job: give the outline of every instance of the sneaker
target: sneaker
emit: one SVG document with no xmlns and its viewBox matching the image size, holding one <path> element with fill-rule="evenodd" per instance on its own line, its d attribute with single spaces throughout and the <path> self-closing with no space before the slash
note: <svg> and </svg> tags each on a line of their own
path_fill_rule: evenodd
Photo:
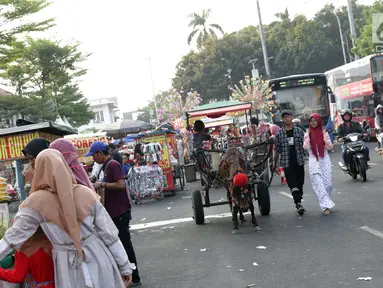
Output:
<svg viewBox="0 0 383 288">
<path fill-rule="evenodd" d="M 301 217 L 306 211 L 303 206 L 299 203 L 297 205 L 296 203 L 296 208 L 297 212 Z"/>
</svg>

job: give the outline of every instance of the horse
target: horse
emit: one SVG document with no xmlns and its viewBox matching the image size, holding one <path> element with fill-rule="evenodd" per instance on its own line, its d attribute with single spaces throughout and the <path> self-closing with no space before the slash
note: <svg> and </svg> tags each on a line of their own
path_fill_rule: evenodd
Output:
<svg viewBox="0 0 383 288">
<path fill-rule="evenodd" d="M 219 165 L 218 172 L 221 179 L 225 179 L 227 182 L 226 189 L 227 187 L 227 198 L 230 203 L 230 208 L 232 212 L 233 229 L 232 233 L 235 234 L 239 233 L 238 213 L 239 213 L 241 222 L 244 223 L 245 221 L 243 214 L 250 209 L 254 231 L 259 231 L 261 230 L 257 222 L 255 215 L 253 201 L 253 194 L 255 197 L 255 192 L 249 183 L 245 174 L 245 151 L 240 147 L 229 147 L 222 156 Z"/>
</svg>

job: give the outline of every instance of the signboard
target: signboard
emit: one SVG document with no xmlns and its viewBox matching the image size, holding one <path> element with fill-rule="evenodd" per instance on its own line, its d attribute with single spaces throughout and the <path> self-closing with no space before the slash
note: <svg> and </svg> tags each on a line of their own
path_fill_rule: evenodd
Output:
<svg viewBox="0 0 383 288">
<path fill-rule="evenodd" d="M 359 81 L 341 86 L 338 88 L 339 93 L 339 97 L 342 99 L 347 99 L 351 98 L 362 97 L 371 95 L 374 91 L 373 90 L 372 79 L 370 78 L 360 81 Z"/>
<path fill-rule="evenodd" d="M 72 143 L 76 148 L 79 157 L 85 157 L 84 155 L 88 152 L 89 152 L 90 147 L 93 143 L 97 141 L 101 141 L 107 144 L 108 144 L 108 141 L 106 136 L 105 135 L 89 137 L 81 137 L 81 135 L 78 136 L 80 137 L 72 138 L 66 137 L 66 139 L 67 139 L 72 142 Z"/>
<path fill-rule="evenodd" d="M 325 76 L 320 76 L 306 77 L 302 76 L 302 78 L 289 79 L 277 80 L 273 80 L 270 82 L 272 91 L 283 89 L 296 88 L 308 86 L 325 85 L 326 85 L 326 80 Z"/>
<path fill-rule="evenodd" d="M 101 141 L 107 144 L 109 143 L 105 134 L 101 134 L 81 135 L 75 135 L 65 136 L 66 139 L 70 141 L 76 148 L 80 161 L 85 163 L 85 165 L 90 165 L 94 162 L 92 157 L 85 157 L 85 153 L 89 152 L 90 147 L 93 143 L 97 141 Z"/>
<path fill-rule="evenodd" d="M 33 139 L 38 138 L 42 138 L 46 139 L 51 142 L 60 137 L 60 136 L 50 134 L 36 131 L 35 132 L 23 133 L 0 137 L 0 161 L 6 161 L 24 158 L 22 151 L 27 144 Z"/>
</svg>

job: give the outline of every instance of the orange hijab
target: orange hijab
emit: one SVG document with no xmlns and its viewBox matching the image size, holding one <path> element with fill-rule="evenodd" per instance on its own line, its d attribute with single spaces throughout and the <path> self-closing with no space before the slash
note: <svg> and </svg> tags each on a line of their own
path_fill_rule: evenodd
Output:
<svg viewBox="0 0 383 288">
<path fill-rule="evenodd" d="M 23 208 L 26 207 L 31 208 L 37 211 L 50 222 L 55 224 L 68 234 L 70 235 L 80 255 L 82 255 L 80 236 L 80 225 L 89 214 L 92 206 L 98 200 L 96 194 L 89 188 L 82 185 L 77 185 L 76 181 L 70 169 L 61 153 L 53 149 L 46 149 L 37 156 L 35 164 L 35 171 L 30 196 L 19 206 Z"/>
</svg>

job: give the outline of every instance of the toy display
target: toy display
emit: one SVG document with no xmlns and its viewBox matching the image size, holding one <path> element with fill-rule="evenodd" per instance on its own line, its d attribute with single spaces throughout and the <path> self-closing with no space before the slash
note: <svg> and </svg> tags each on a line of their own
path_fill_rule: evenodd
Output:
<svg viewBox="0 0 383 288">
<path fill-rule="evenodd" d="M 165 196 L 163 194 L 164 182 L 164 178 L 162 169 L 157 165 L 149 165 L 145 166 L 133 167 L 130 171 L 128 175 L 128 179 L 129 185 L 131 191 L 134 196 L 134 200 L 136 204 L 140 204 L 142 200 L 147 199 L 161 199 Z"/>
</svg>

